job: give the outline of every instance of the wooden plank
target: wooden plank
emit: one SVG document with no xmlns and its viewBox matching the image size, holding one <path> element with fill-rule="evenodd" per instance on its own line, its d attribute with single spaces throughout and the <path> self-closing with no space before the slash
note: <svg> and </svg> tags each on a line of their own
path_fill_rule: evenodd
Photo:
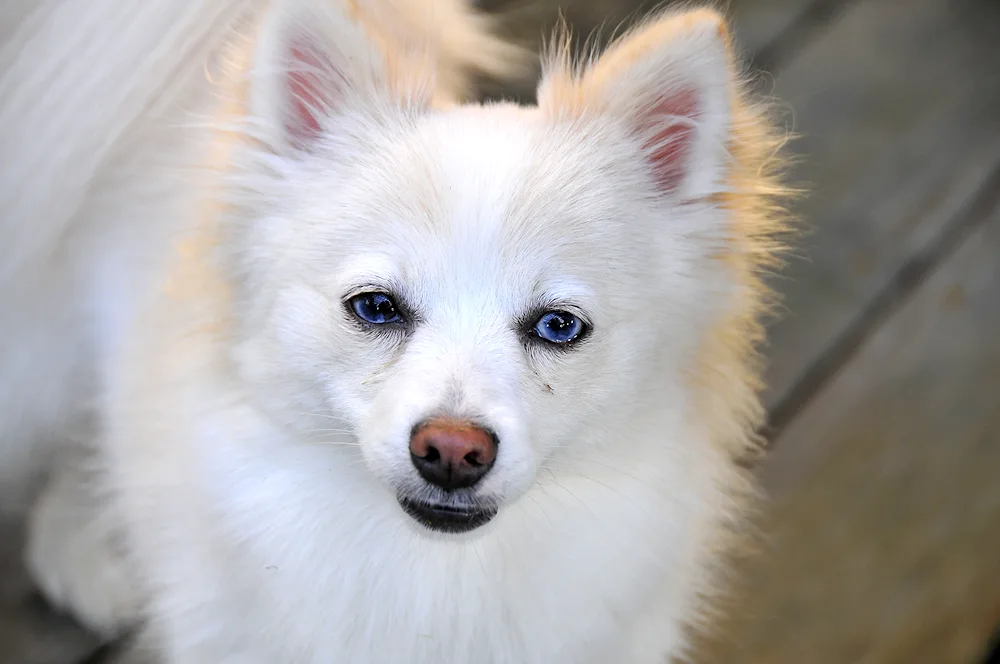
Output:
<svg viewBox="0 0 1000 664">
<path fill-rule="evenodd" d="M 852 3 L 846 12 L 793 61 L 777 71 L 775 94 L 795 112 L 795 129 L 803 136 L 794 145 L 802 160 L 793 177 L 812 190 L 799 210 L 806 222 L 806 238 L 777 287 L 784 292 L 787 314 L 772 328 L 768 402 L 781 424 L 801 405 L 796 386 L 831 348 L 840 353 L 858 318 L 912 256 L 934 244 L 966 200 L 981 187 L 1000 159 L 1000 91 L 995 70 L 1000 58 L 1000 5 L 982 0 L 907 0 L 904 10 L 897 0 L 866 0 Z"/>
<path fill-rule="evenodd" d="M 766 527 L 770 541 L 748 580 L 721 640 L 701 661 L 779 664 L 908 663 L 973 664 L 980 659 L 1000 618 L 1000 374 L 1000 211 L 998 187 L 987 212 L 950 257 L 867 343 L 785 432 L 762 475 L 775 500 Z"/>
</svg>

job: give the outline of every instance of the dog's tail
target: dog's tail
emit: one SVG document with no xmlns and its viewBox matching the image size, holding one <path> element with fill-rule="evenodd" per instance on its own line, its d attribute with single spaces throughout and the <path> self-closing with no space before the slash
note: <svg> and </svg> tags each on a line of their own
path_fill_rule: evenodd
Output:
<svg viewBox="0 0 1000 664">
<path fill-rule="evenodd" d="M 24 266 L 43 261 L 55 251 L 110 153 L 120 145 L 153 105 L 168 100 L 189 72 L 197 67 L 225 37 L 227 24 L 244 11 L 250 0 L 8 0 L 4 12 L 9 12 L 0 46 L 0 149 L 6 163 L 0 183 L 0 288 L 16 277 Z"/>
<path fill-rule="evenodd" d="M 4 0 L 0 16 L 0 150 L 5 164 L 0 177 L 0 289 L 16 287 L 17 276 L 25 267 L 42 263 L 56 251 L 110 154 L 124 146 L 137 126 L 157 108 L 172 104 L 192 76 L 203 76 L 206 65 L 244 18 L 259 10 L 268 0 Z M 440 81 L 458 93 L 467 90 L 468 74 L 475 70 L 497 77 L 513 73 L 521 62 L 521 52 L 492 35 L 485 19 L 470 9 L 463 0 L 346 0 L 348 10 L 391 42 L 405 44 L 417 41 L 435 50 Z"/>
</svg>

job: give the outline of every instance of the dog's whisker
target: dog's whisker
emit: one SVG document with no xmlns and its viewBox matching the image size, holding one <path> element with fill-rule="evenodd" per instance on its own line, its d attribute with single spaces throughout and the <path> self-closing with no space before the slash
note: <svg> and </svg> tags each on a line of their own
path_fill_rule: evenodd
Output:
<svg viewBox="0 0 1000 664">
<path fill-rule="evenodd" d="M 598 517 L 591 507 L 569 488 L 565 486 L 557 480 L 555 475 L 547 466 L 545 470 L 549 470 L 551 477 L 551 482 L 557 487 L 570 495 L 596 519 L 598 519 Z"/>
<path fill-rule="evenodd" d="M 341 429 L 314 429 L 304 432 L 311 435 L 315 434 L 330 435 L 334 435 L 338 434 L 354 436 L 352 431 Z"/>
<path fill-rule="evenodd" d="M 567 461 L 587 463 L 600 466 L 634 480 L 642 484 L 647 484 L 647 481 L 631 473 L 629 473 L 614 466 L 589 458 L 581 456 L 574 456 L 560 455 L 560 457 L 569 460 Z"/>
<path fill-rule="evenodd" d="M 303 442 L 311 445 L 332 446 L 337 446 L 358 448 L 362 447 L 356 442 L 346 441 L 316 440 L 307 440 Z"/>
<path fill-rule="evenodd" d="M 531 500 L 533 504 L 537 507 L 539 513 L 545 520 L 549 528 L 553 528 L 553 524 L 546 511 L 539 501 L 535 497 L 529 493 L 526 497 Z M 536 487 L 539 483 L 536 481 Z"/>
<path fill-rule="evenodd" d="M 348 423 L 346 418 L 327 412 L 297 411 L 297 414 L 307 417 L 316 417 Z"/>
</svg>

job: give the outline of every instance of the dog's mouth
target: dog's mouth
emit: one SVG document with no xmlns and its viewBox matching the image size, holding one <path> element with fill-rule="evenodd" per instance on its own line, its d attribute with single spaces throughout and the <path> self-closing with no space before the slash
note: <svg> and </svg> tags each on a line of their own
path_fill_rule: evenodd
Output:
<svg viewBox="0 0 1000 664">
<path fill-rule="evenodd" d="M 486 524 L 496 516 L 498 509 L 494 507 L 465 505 L 460 506 L 436 504 L 421 501 L 399 496 L 398 501 L 405 512 L 417 522 L 430 529 L 438 532 L 456 534 L 469 532 Z"/>
</svg>

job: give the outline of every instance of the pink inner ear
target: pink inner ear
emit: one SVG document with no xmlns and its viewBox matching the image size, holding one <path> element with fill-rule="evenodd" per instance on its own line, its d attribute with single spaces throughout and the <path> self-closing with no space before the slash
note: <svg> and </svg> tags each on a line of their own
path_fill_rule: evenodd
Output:
<svg viewBox="0 0 1000 664">
<path fill-rule="evenodd" d="M 657 182 L 664 191 L 672 191 L 679 186 L 684 177 L 695 129 L 686 120 L 696 120 L 699 110 L 698 97 L 694 91 L 689 90 L 659 97 L 643 114 L 643 128 L 648 138 L 643 146 L 650 151 L 649 157 Z"/>
<path fill-rule="evenodd" d="M 305 40 L 299 40 L 292 45 L 289 51 L 290 68 L 286 82 L 289 101 L 286 129 L 290 138 L 299 143 L 307 143 L 321 132 L 320 114 L 330 109 L 344 82 L 343 78 L 328 59 L 321 54 Z"/>
</svg>

